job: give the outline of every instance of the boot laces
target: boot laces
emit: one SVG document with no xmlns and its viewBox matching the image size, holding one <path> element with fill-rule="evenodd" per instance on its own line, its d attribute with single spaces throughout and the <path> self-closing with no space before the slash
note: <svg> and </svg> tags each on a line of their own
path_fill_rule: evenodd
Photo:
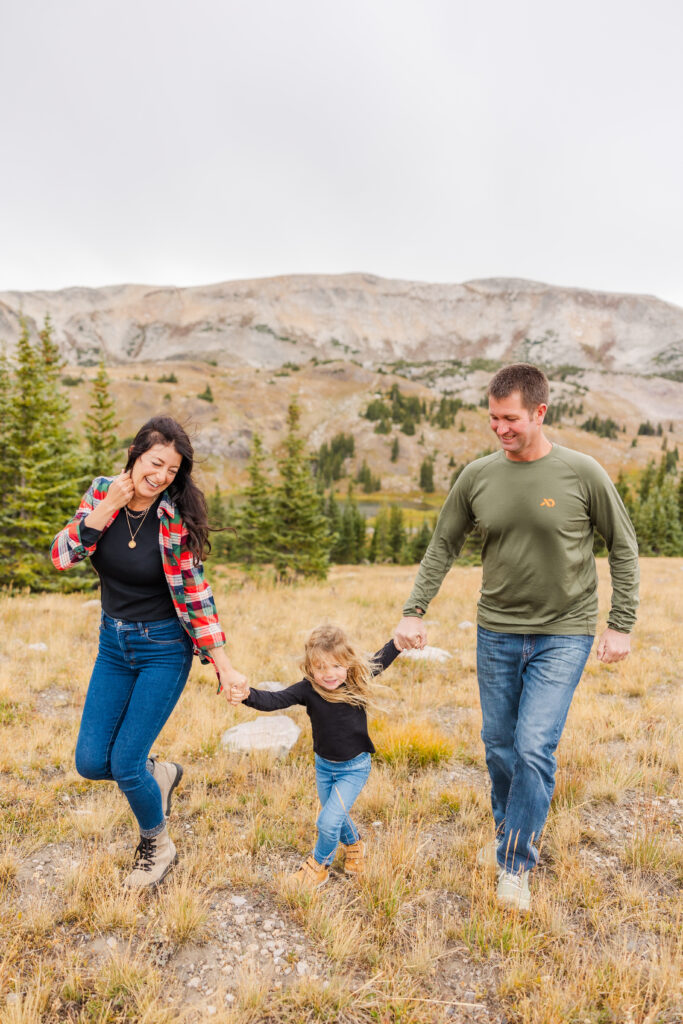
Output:
<svg viewBox="0 0 683 1024">
<path fill-rule="evenodd" d="M 141 837 L 141 841 L 136 848 L 134 862 L 137 869 L 149 872 L 153 867 L 156 848 L 155 837 Z"/>
</svg>

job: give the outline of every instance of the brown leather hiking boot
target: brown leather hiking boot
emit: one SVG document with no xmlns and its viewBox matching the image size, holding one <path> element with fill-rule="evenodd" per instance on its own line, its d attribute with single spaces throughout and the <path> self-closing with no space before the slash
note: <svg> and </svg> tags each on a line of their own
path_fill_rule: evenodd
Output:
<svg viewBox="0 0 683 1024">
<path fill-rule="evenodd" d="M 162 806 L 165 817 L 169 818 L 171 807 L 171 799 L 173 792 L 182 778 L 183 774 L 183 769 L 181 765 L 173 762 L 160 761 L 153 755 L 149 759 L 152 763 L 151 773 L 159 786 L 161 792 Z"/>
<path fill-rule="evenodd" d="M 154 837 L 141 837 L 140 842 L 135 852 L 135 862 L 133 870 L 124 881 L 124 885 L 128 888 L 138 888 L 153 887 L 159 884 L 168 873 L 177 859 L 177 853 L 166 826 L 163 831 Z"/>
<path fill-rule="evenodd" d="M 359 876 L 364 873 L 365 865 L 364 857 L 365 851 L 365 843 L 359 838 L 355 843 L 348 845 L 342 844 L 344 856 L 344 872 L 349 875 Z"/>
<path fill-rule="evenodd" d="M 311 854 L 298 871 L 292 874 L 287 877 L 287 884 L 302 889 L 311 893 L 315 891 L 327 882 L 329 878 L 329 871 L 327 867 L 318 863 Z"/>
</svg>

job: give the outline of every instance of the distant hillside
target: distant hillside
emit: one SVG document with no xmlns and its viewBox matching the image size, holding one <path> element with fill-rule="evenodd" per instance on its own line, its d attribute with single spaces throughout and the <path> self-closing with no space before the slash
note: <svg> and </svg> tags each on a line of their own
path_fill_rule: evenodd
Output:
<svg viewBox="0 0 683 1024">
<path fill-rule="evenodd" d="M 436 491 L 447 490 L 454 467 L 497 445 L 488 425 L 488 416 L 479 403 L 491 373 L 482 369 L 463 374 L 452 390 L 466 405 L 447 429 L 441 429 L 424 417 L 410 437 L 394 423 L 389 434 L 376 433 L 376 423 L 364 417 L 369 402 L 397 384 L 404 395 L 418 397 L 429 409 L 445 379 L 453 386 L 452 367 L 442 379 L 439 364 L 405 368 L 394 373 L 368 368 L 340 359 L 296 364 L 272 371 L 242 365 L 219 367 L 200 362 L 151 363 L 115 366 L 109 369 L 122 438 L 129 438 L 147 417 L 161 410 L 185 423 L 194 437 L 203 483 L 211 489 L 216 481 L 223 491 L 232 492 L 244 485 L 253 434 L 259 432 L 269 453 L 278 451 L 286 426 L 286 410 L 291 397 L 296 394 L 301 408 L 303 433 L 312 452 L 341 432 L 354 437 L 355 454 L 344 467 L 353 476 L 365 459 L 373 474 L 382 478 L 382 496 L 418 497 L 419 466 L 426 456 L 433 457 Z M 560 418 L 546 429 L 550 439 L 595 456 L 615 479 L 621 468 L 628 472 L 643 468 L 649 459 L 659 460 L 664 439 L 670 448 L 683 445 L 683 382 L 591 371 L 551 382 L 551 406 Z M 79 368 L 65 373 L 65 390 L 73 406 L 72 426 L 80 434 L 90 398 L 89 379 L 94 376 L 95 368 Z M 611 440 L 581 429 L 581 424 L 591 417 L 613 418 L 619 426 L 618 436 Z M 647 419 L 663 426 L 664 436 L 637 436 L 640 423 Z M 399 453 L 395 462 L 391 458 L 393 439 L 398 439 Z M 209 384 L 214 402 L 200 399 Z M 429 376 L 423 380 L 409 377 L 422 369 Z M 343 479 L 338 485 L 344 493 L 349 481 Z"/>
<path fill-rule="evenodd" d="M 511 279 L 473 281 L 462 284 L 431 284 L 388 280 L 364 274 L 299 275 L 186 288 L 125 285 L 95 289 L 71 288 L 53 292 L 0 292 L 0 340 L 12 347 L 19 333 L 22 314 L 31 327 L 40 326 L 48 314 L 54 323 L 56 339 L 69 364 L 93 365 L 103 356 L 109 364 L 190 360 L 215 361 L 219 366 L 241 365 L 266 368 L 343 356 L 367 366 L 404 362 L 526 359 L 551 366 L 569 365 L 583 369 L 683 378 L 683 309 L 650 296 L 602 293 Z"/>
</svg>

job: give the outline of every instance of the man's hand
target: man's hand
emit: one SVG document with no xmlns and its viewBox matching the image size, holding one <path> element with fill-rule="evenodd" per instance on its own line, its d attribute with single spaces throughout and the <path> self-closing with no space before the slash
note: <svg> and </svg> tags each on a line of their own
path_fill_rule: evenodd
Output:
<svg viewBox="0 0 683 1024">
<path fill-rule="evenodd" d="M 597 656 L 600 661 L 606 664 L 611 664 L 624 660 L 630 652 L 630 635 L 615 630 L 608 627 L 605 629 L 600 638 L 597 649 Z"/>
<path fill-rule="evenodd" d="M 404 616 L 399 623 L 394 634 L 394 643 L 399 651 L 414 649 L 423 649 L 427 642 L 427 633 L 425 625 L 422 619 L 417 616 Z"/>
</svg>

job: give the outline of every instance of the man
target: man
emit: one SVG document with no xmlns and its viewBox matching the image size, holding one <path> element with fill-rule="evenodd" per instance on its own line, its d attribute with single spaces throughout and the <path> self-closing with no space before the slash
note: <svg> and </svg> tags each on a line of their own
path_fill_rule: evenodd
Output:
<svg viewBox="0 0 683 1024">
<path fill-rule="evenodd" d="M 498 868 L 498 900 L 504 905 L 527 911 L 531 902 L 527 876 L 539 859 L 536 845 L 546 820 L 555 783 L 555 750 L 594 638 L 598 610 L 596 566 L 592 551 L 594 526 L 607 542 L 612 585 L 612 606 L 596 654 L 603 663 L 619 662 L 628 655 L 638 599 L 638 552 L 634 531 L 617 491 L 602 468 L 591 457 L 551 443 L 543 433 L 543 421 L 548 405 L 548 380 L 539 368 L 521 363 L 502 368 L 491 380 L 488 390 L 490 424 L 503 450 L 466 465 L 447 498 L 395 635 L 398 648 L 424 647 L 427 632 L 421 619 L 469 532 L 476 527 L 482 535 L 483 577 L 478 612 L 477 670 L 483 721 L 482 736 L 491 783 L 491 799 L 497 841 L 478 853 L 478 864 Z"/>
</svg>

